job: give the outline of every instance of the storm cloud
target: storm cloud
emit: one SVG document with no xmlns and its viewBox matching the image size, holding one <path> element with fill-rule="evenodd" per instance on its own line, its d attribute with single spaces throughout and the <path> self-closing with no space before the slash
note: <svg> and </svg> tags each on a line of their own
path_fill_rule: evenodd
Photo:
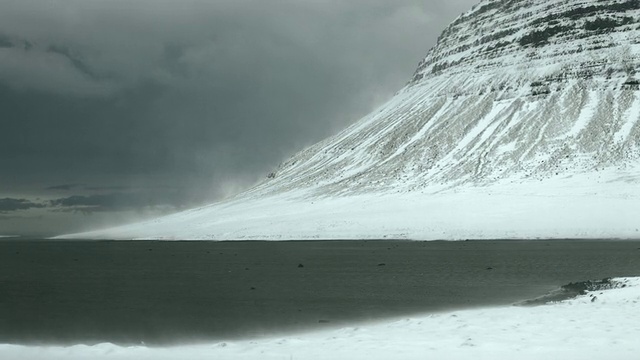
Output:
<svg viewBox="0 0 640 360">
<path fill-rule="evenodd" d="M 63 184 L 59 185 L 55 185 L 51 186 L 45 188 L 45 190 L 60 190 L 69 191 L 77 188 L 81 186 L 81 184 Z"/>
<path fill-rule="evenodd" d="M 446 24 L 477 1 L 297 0 L 138 0 L 63 0 L 41 1 L 4 0 L 0 6 L 0 196 L 19 197 L 58 191 L 79 191 L 74 196 L 104 196 L 107 188 L 145 188 L 171 205 L 177 202 L 164 188 L 176 189 L 183 197 L 180 203 L 195 204 L 211 201 L 242 190 L 261 179 L 291 154 L 335 132 L 369 112 L 403 86 Z M 82 189 L 52 189 L 50 184 L 84 184 Z"/>
<path fill-rule="evenodd" d="M 42 208 L 46 206 L 46 205 L 39 203 L 35 203 L 29 200 L 25 199 L 5 198 L 0 199 L 0 213 L 4 213 L 22 210 L 26 210 L 34 208 Z"/>
</svg>

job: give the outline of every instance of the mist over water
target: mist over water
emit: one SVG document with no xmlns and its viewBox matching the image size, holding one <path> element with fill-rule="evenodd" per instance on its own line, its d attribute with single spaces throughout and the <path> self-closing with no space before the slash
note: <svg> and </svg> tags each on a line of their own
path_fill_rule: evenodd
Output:
<svg viewBox="0 0 640 360">
<path fill-rule="evenodd" d="M 253 242 L 61 241 L 3 239 L 0 243 L 0 343 L 66 345 L 111 342 L 117 344 L 159 346 L 189 343 L 203 343 L 345 326 L 361 322 L 415 314 L 490 305 L 506 305 L 538 297 L 570 282 L 611 277 L 640 275 L 640 241 L 582 241 L 574 240 L 528 241 L 433 242 L 381 241 Z"/>
</svg>

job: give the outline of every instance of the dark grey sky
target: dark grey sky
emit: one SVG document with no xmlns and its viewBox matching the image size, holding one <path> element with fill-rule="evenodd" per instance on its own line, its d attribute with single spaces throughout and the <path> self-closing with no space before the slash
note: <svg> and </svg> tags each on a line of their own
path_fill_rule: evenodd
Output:
<svg viewBox="0 0 640 360">
<path fill-rule="evenodd" d="M 53 0 L 45 1 L 3 0 L 0 6 L 0 233 L 62 233 L 155 215 L 224 197 L 254 184 L 291 154 L 333 133 L 361 117 L 388 98 L 409 80 L 414 70 L 445 26 L 462 12 L 470 8 L 477 0 L 179 0 Z"/>
</svg>

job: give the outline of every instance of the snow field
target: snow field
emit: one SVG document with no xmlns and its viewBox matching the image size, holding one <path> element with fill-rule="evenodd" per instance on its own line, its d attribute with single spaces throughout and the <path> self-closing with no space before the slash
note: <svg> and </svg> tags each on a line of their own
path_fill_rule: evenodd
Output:
<svg viewBox="0 0 640 360">
<path fill-rule="evenodd" d="M 338 197 L 318 197 L 302 191 L 252 198 L 243 197 L 145 222 L 99 231 L 63 236 L 69 238 L 196 240 L 303 240 L 326 239 L 399 239 L 428 240 L 501 239 L 574 238 L 640 238 L 640 187 L 637 168 L 626 171 L 615 170 L 565 177 L 561 176 L 543 181 L 532 180 L 516 183 L 505 182 L 486 187 L 458 186 L 454 188 L 432 188 L 427 191 L 411 191 L 391 193 L 375 193 Z"/>
</svg>

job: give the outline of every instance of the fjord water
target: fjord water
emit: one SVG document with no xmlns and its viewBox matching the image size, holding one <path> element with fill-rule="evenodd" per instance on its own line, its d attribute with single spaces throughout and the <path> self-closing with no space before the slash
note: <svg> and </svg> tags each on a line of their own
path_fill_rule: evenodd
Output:
<svg viewBox="0 0 640 360">
<path fill-rule="evenodd" d="M 366 321 L 453 309 L 508 304 L 540 296 L 570 282 L 609 277 L 640 275 L 640 241 L 593 241 L 571 240 L 431 242 L 385 241 L 249 242 L 68 241 L 8 239 L 0 242 L 0 343 L 35 344 L 91 344 L 103 342 L 156 345 L 223 340 L 351 324 Z"/>
</svg>

